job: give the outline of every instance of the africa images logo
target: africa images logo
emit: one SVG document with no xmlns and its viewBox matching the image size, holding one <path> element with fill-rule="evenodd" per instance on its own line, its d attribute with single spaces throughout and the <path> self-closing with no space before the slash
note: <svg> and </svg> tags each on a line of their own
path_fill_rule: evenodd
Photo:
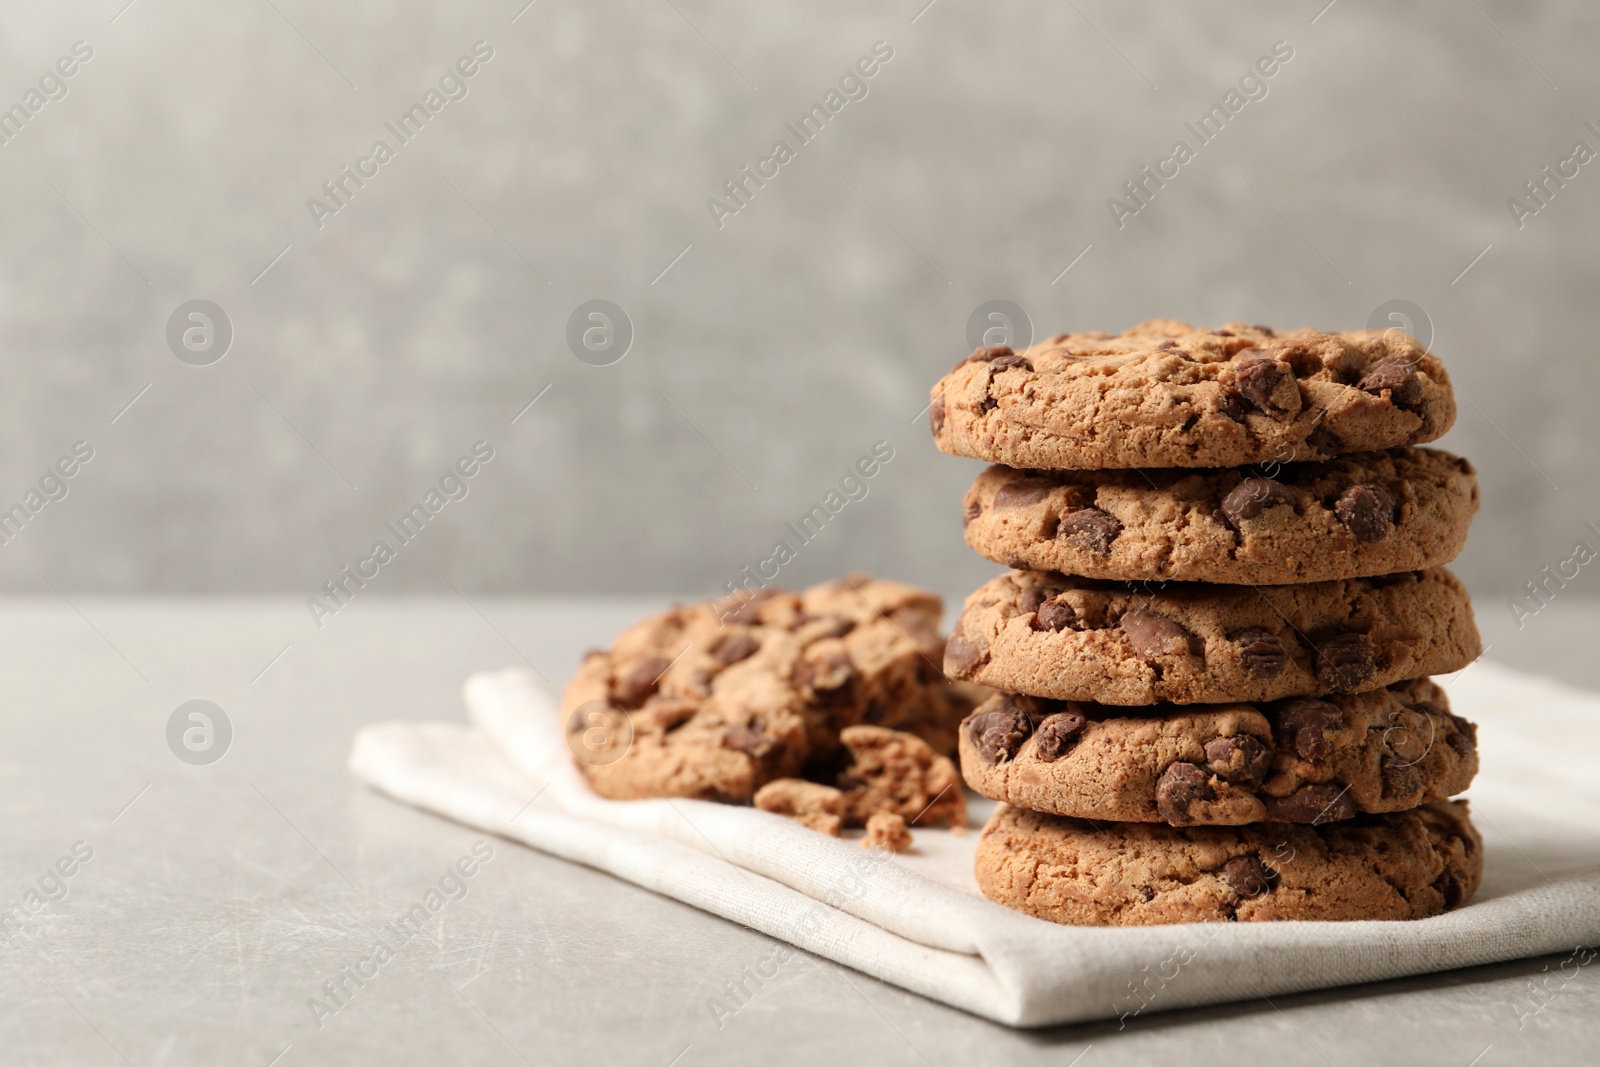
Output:
<svg viewBox="0 0 1600 1067">
<path fill-rule="evenodd" d="M 306 204 L 313 222 L 319 231 L 326 225 L 325 220 L 343 210 L 367 181 L 376 178 L 384 165 L 396 158 L 398 149 L 417 137 L 429 121 L 451 102 L 465 99 L 470 91 L 469 83 L 494 56 L 494 48 L 484 40 L 473 43 L 470 56 L 463 55 L 438 80 L 437 88 L 429 87 L 421 98 L 393 121 L 385 122 L 385 128 L 395 141 L 394 146 L 381 137 L 370 146 L 368 154 L 357 159 L 354 166 L 342 165 L 337 175 L 322 184 L 323 197 L 309 197 Z"/>
<path fill-rule="evenodd" d="M 347 564 L 321 586 L 321 594 L 308 597 L 306 603 L 313 624 L 320 630 L 325 624 L 325 619 L 336 614 L 349 604 L 366 585 L 378 577 L 385 566 L 398 558 L 401 549 L 418 539 L 424 530 L 450 503 L 464 500 L 471 491 L 471 482 L 496 455 L 494 448 L 486 439 L 472 444 L 470 454 L 462 456 L 438 478 L 437 487 L 430 487 L 419 502 L 413 504 L 397 518 L 384 522 L 384 530 L 394 541 L 393 546 L 387 537 L 375 540 L 368 554 L 357 559 L 353 567 Z"/>
<path fill-rule="evenodd" d="M 68 79 L 73 78 L 94 55 L 94 49 L 86 41 L 80 40 L 71 45 L 70 54 L 63 55 L 37 79 L 37 88 L 28 88 L 19 102 L 8 108 L 0 109 L 0 145 L 7 145 L 20 134 L 26 125 L 50 103 L 64 99 L 69 93 Z"/>
<path fill-rule="evenodd" d="M 383 967 L 395 958 L 411 939 L 424 931 L 431 920 L 450 904 L 465 899 L 470 891 L 470 882 L 495 856 L 495 847 L 483 838 L 472 843 L 469 852 L 447 867 L 425 894 L 380 931 L 368 953 L 339 969 L 320 987 L 321 997 L 308 997 L 305 1003 L 318 1029 L 349 1006 L 367 984 L 378 978 Z"/>
<path fill-rule="evenodd" d="M 1175 141 L 1169 154 L 1157 160 L 1154 167 L 1143 165 L 1138 175 L 1124 184 L 1126 199 L 1109 198 L 1106 203 L 1112 219 L 1119 230 L 1126 226 L 1127 219 L 1140 213 L 1170 181 L 1178 177 L 1182 168 L 1198 157 L 1199 150 L 1220 136 L 1229 123 L 1241 113 L 1249 103 L 1266 99 L 1270 91 L 1269 83 L 1294 56 L 1294 48 L 1281 39 L 1272 45 L 1269 54 L 1263 55 L 1237 80 L 1237 88 L 1229 88 L 1221 99 L 1195 120 L 1183 123 L 1186 133 L 1193 136 L 1195 143 L 1192 147 L 1187 137 Z"/>
<path fill-rule="evenodd" d="M 894 48 L 881 39 L 872 45 L 870 55 L 863 56 L 838 79 L 837 88 L 830 88 L 817 103 L 797 119 L 784 124 L 785 134 L 796 142 L 791 146 L 787 137 L 775 140 L 768 155 L 757 160 L 753 168 L 748 164 L 742 166 L 735 177 L 723 183 L 722 190 L 727 200 L 714 196 L 707 199 L 706 205 L 718 229 L 724 228 L 727 218 L 738 214 L 770 180 L 775 179 L 783 168 L 798 157 L 798 151 L 819 136 L 830 121 L 842 112 L 850 102 L 864 100 L 870 91 L 869 81 L 895 56 Z"/>
</svg>

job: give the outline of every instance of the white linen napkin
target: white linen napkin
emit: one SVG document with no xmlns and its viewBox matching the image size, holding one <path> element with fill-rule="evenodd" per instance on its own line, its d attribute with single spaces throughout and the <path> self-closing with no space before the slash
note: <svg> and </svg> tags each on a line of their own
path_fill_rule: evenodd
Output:
<svg viewBox="0 0 1600 1067">
<path fill-rule="evenodd" d="M 1487 841 L 1485 882 L 1468 907 L 1420 922 L 1216 923 L 1136 928 L 1070 927 L 1025 916 L 981 898 L 972 876 L 972 858 L 988 802 L 974 804 L 973 829 L 961 834 L 917 827 L 911 853 L 873 852 L 752 808 L 681 799 L 611 802 L 588 789 L 565 746 L 555 696 L 524 670 L 474 675 L 464 686 L 472 727 L 448 723 L 382 723 L 362 729 L 348 763 L 355 777 L 405 803 L 604 871 L 939 1001 L 1009 1025 L 1034 1026 L 1107 1018 L 1382 979 L 1594 946 L 1600 929 L 1600 697 L 1480 662 L 1445 683 L 1455 712 L 1478 723 L 1482 771 L 1470 794 L 1474 818 Z"/>
</svg>

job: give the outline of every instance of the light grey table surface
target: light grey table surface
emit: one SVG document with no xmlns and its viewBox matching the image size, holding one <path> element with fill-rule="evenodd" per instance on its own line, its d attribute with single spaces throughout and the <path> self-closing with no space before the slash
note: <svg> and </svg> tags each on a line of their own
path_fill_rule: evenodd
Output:
<svg viewBox="0 0 1600 1067">
<path fill-rule="evenodd" d="M 459 686 L 468 671 L 526 661 L 553 680 L 564 678 L 585 646 L 601 643 L 648 605 L 615 601 L 360 600 L 316 630 L 302 605 L 281 601 L 111 601 L 72 598 L 0 605 L 0 762 L 6 818 L 0 840 L 0 889 L 14 918 L 0 936 L 0 1062 L 113 1064 L 524 1063 L 690 1064 L 810 1061 L 885 1064 L 1066 1064 L 1260 1062 L 1477 1064 L 1593 1062 L 1600 1025 L 1600 971 L 1559 980 L 1562 955 L 1372 985 L 1137 1018 L 1122 1032 L 1114 1022 L 1019 1033 L 824 962 L 797 957 L 720 1028 L 706 1005 L 729 980 L 773 951 L 772 939 L 582 867 L 502 841 L 454 899 L 320 1026 L 307 1001 L 341 970 L 367 956 L 386 925 L 423 896 L 482 835 L 390 802 L 352 783 L 342 766 L 352 731 L 370 720 L 461 717 Z M 1600 689 L 1600 605 L 1560 600 L 1517 631 L 1497 605 L 1479 605 L 1491 658 Z M 179 762 L 165 741 L 168 717 L 188 699 L 215 701 L 234 728 L 227 755 L 207 767 Z M 75 848 L 93 855 L 63 879 L 49 874 Z M 41 887 L 59 898 L 28 914 L 28 893 Z"/>
</svg>

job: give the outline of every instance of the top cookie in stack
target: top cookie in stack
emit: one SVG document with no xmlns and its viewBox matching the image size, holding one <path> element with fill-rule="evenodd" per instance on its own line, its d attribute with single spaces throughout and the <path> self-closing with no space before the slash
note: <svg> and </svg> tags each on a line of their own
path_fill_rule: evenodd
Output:
<svg viewBox="0 0 1600 1067">
<path fill-rule="evenodd" d="M 945 652 L 946 675 L 1002 689 L 963 724 L 960 755 L 967 784 L 1002 803 L 977 855 L 979 885 L 995 900 L 1056 921 L 1124 924 L 1222 919 L 1414 917 L 1436 913 L 1469 897 L 1481 873 L 1481 845 L 1456 794 L 1477 771 L 1474 727 L 1449 713 L 1442 693 L 1425 676 L 1462 669 L 1481 651 L 1465 588 L 1441 566 L 1459 553 L 1479 500 L 1472 466 L 1447 452 L 1415 447 L 1445 434 L 1456 416 L 1449 378 L 1435 356 L 1400 331 L 1333 333 L 1232 324 L 1214 330 L 1158 319 L 1121 333 L 1060 334 L 1028 349 L 980 348 L 933 387 L 929 421 L 942 451 L 993 462 L 967 493 L 962 523 L 969 546 L 1011 569 L 970 596 Z"/>
<path fill-rule="evenodd" d="M 936 442 L 942 451 L 1025 469 L 1079 470 L 1216 467 L 1309 460 L 1429 442 L 1443 435 L 1455 421 L 1453 394 L 1443 364 L 1410 337 L 1397 331 L 1326 333 L 1305 329 L 1281 334 L 1267 327 L 1231 323 L 1221 329 L 1200 329 L 1172 320 L 1151 320 L 1116 336 L 1101 332 L 1057 335 L 1018 354 L 1005 347 L 978 349 L 933 388 L 930 418 Z"/>
</svg>

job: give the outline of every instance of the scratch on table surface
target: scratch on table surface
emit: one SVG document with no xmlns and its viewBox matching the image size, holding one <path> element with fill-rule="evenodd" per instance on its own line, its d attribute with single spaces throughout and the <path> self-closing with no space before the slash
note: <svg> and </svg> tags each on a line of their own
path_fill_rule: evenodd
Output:
<svg viewBox="0 0 1600 1067">
<path fill-rule="evenodd" d="M 496 953 L 500 934 L 499 930 L 493 930 L 487 940 L 480 938 L 472 945 L 461 947 L 446 953 L 445 967 L 449 967 L 458 962 L 469 962 L 475 965 L 475 969 L 471 975 L 463 981 L 453 983 L 460 990 L 464 990 L 484 974 L 493 969 L 493 959 Z"/>
<path fill-rule="evenodd" d="M 277 867 L 257 859 L 241 846 L 236 844 L 229 848 L 229 857 L 236 867 L 244 871 L 270 877 L 275 879 L 281 877 L 281 869 Z"/>
<path fill-rule="evenodd" d="M 161 962 L 166 965 L 177 961 L 186 964 L 201 953 L 207 945 L 221 937 L 231 929 L 231 925 L 224 926 L 193 944 L 179 947 L 174 951 L 162 958 Z"/>
<path fill-rule="evenodd" d="M 240 1019 L 245 1017 L 249 999 L 249 982 L 245 962 L 241 935 L 237 925 L 233 929 L 236 949 L 238 1006 Z"/>
</svg>

